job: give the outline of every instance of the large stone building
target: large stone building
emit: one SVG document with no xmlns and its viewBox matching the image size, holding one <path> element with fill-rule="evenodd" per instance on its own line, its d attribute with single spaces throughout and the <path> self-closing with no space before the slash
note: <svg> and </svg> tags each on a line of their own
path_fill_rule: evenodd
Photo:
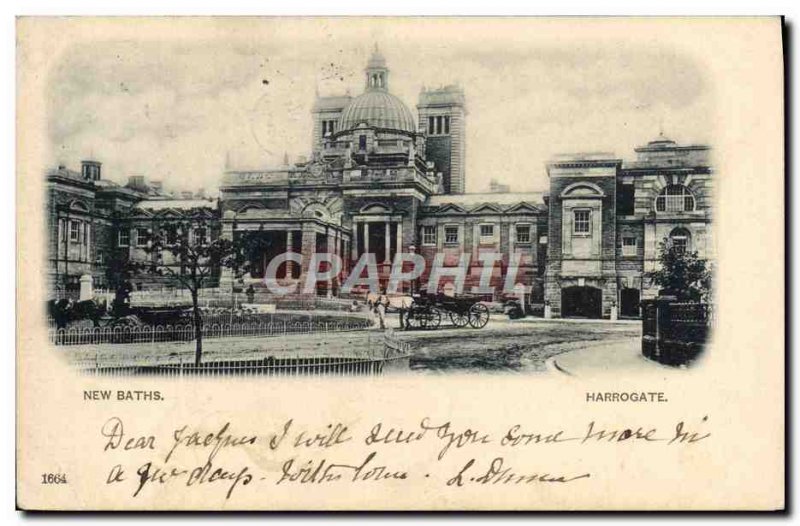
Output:
<svg viewBox="0 0 800 526">
<path fill-rule="evenodd" d="M 219 268 L 215 274 L 215 285 L 227 289 L 243 281 L 260 287 L 268 264 L 285 251 L 300 253 L 304 264 L 287 266 L 280 276 L 283 281 L 303 283 L 311 253 L 326 252 L 341 256 L 344 277 L 364 253 L 374 254 L 382 281 L 387 279 L 395 254 L 413 252 L 425 257 L 428 272 L 437 257 L 448 267 L 465 267 L 465 292 L 478 285 L 483 272 L 482 252 L 500 253 L 501 258 L 491 269 L 491 283 L 498 291 L 485 299 L 499 299 L 508 277 L 536 303 L 546 305 L 548 315 L 596 317 L 637 316 L 639 300 L 658 293 L 643 276 L 655 268 L 658 246 L 664 239 L 710 258 L 711 174 L 707 146 L 682 146 L 662 136 L 636 150 L 637 160 L 628 164 L 612 155 L 587 154 L 558 157 L 547 166 L 551 187 L 541 193 L 464 193 L 467 113 L 464 92 L 456 86 L 420 92 L 416 116 L 405 103 L 390 93 L 389 68 L 376 48 L 365 68 L 363 93 L 358 96 L 319 97 L 312 108 L 313 134 L 309 159 L 270 170 L 226 172 L 216 200 L 193 194 L 176 196 L 162 192 L 160 184 L 146 183 L 142 177 L 132 177 L 124 187 L 102 179 L 100 162 L 84 161 L 81 173 L 61 167 L 48 174 L 50 233 L 50 282 L 54 290 L 75 290 L 83 274 L 91 274 L 96 284 L 105 284 L 111 258 L 145 259 L 148 234 L 166 222 L 197 219 L 207 226 L 193 235 L 235 237 L 245 232 L 263 238 L 255 270 L 241 278 Z M 170 286 L 170 281 L 143 276 L 134 283 L 139 288 Z M 339 294 L 340 279 L 333 279 L 317 287 L 318 294 Z"/>
</svg>

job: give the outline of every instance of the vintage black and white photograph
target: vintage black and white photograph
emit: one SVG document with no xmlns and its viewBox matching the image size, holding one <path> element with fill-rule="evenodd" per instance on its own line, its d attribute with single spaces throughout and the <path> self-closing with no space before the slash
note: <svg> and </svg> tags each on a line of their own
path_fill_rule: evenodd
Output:
<svg viewBox="0 0 800 526">
<path fill-rule="evenodd" d="M 19 507 L 48 510 L 776 510 L 785 506 L 784 390 L 783 27 L 781 18 L 287 17 L 124 17 L 21 17 L 17 22 L 17 482 Z"/>
<path fill-rule="evenodd" d="M 53 351 L 87 373 L 109 375 L 346 375 L 484 373 L 592 375 L 599 372 L 695 367 L 700 362 L 713 325 L 714 215 L 714 135 L 711 89 L 701 63 L 667 46 L 546 46 L 532 50 L 509 42 L 416 43 L 369 30 L 341 39 L 330 32 L 298 49 L 265 41 L 129 42 L 75 45 L 60 57 L 47 79 L 47 135 L 50 142 L 46 177 L 48 332 Z"/>
</svg>

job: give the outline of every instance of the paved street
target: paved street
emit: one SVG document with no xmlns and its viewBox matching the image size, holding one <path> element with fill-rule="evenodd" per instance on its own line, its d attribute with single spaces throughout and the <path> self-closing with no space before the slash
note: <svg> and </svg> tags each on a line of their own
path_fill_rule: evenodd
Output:
<svg viewBox="0 0 800 526">
<path fill-rule="evenodd" d="M 402 338 L 412 342 L 413 354 L 410 361 L 410 368 L 414 371 L 427 374 L 446 373 L 541 373 L 549 371 L 547 360 L 552 357 L 579 350 L 588 352 L 597 347 L 629 348 L 639 345 L 640 324 L 628 322 L 620 323 L 530 319 L 509 321 L 502 319 L 492 320 L 484 329 L 442 329 L 434 331 L 415 331 L 399 333 Z"/>
</svg>

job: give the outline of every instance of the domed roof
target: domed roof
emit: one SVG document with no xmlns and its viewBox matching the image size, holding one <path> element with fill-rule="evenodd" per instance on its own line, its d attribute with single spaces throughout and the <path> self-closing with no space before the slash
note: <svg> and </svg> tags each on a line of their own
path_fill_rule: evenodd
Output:
<svg viewBox="0 0 800 526">
<path fill-rule="evenodd" d="M 338 129 L 343 131 L 355 128 L 363 122 L 370 126 L 414 133 L 417 127 L 414 116 L 407 106 L 398 98 L 386 91 L 378 90 L 369 90 L 354 99 L 350 103 L 343 111 L 340 118 Z"/>
</svg>

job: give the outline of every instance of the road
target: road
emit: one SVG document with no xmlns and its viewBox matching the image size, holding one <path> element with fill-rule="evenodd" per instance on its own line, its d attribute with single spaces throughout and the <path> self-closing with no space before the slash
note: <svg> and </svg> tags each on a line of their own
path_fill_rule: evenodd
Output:
<svg viewBox="0 0 800 526">
<path fill-rule="evenodd" d="M 412 352 L 409 362 L 410 371 L 423 374 L 470 373 L 534 373 L 547 371 L 546 361 L 550 358 L 569 351 L 615 346 L 630 348 L 639 345 L 640 323 L 622 323 L 529 319 L 511 321 L 494 317 L 484 329 L 451 328 L 423 331 L 395 331 L 397 337 L 410 343 Z M 203 361 L 249 359 L 297 356 L 333 356 L 357 353 L 366 354 L 383 340 L 380 329 L 365 331 L 278 337 L 204 339 Z M 78 346 L 60 346 L 56 349 L 72 362 L 111 364 L 141 364 L 192 362 L 194 353 L 194 342 L 126 345 Z M 396 326 L 396 315 L 389 318 L 390 326 Z"/>
</svg>

